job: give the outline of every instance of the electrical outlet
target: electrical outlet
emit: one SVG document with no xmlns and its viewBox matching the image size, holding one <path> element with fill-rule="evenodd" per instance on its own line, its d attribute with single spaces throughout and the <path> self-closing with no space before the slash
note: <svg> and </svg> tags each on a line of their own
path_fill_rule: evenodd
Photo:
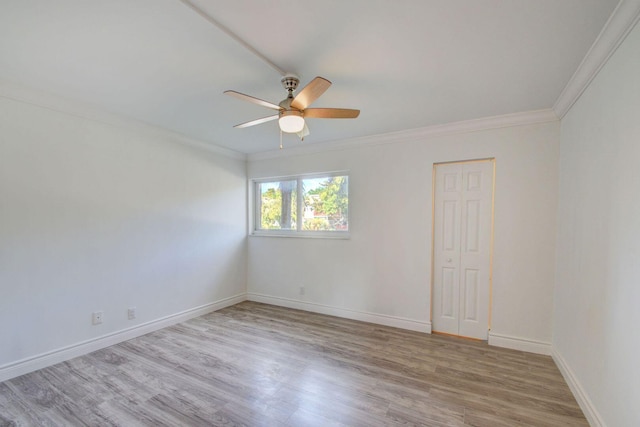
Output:
<svg viewBox="0 0 640 427">
<path fill-rule="evenodd" d="M 136 317 L 136 307 L 132 307 L 128 309 L 128 319 L 131 320 L 135 319 Z"/>
<path fill-rule="evenodd" d="M 92 312 L 92 324 L 95 325 L 102 324 L 103 320 L 103 313 L 102 311 Z"/>
<path fill-rule="evenodd" d="M 301 295 L 305 295 L 305 288 L 304 286 L 300 286 L 299 290 L 299 294 Z"/>
</svg>

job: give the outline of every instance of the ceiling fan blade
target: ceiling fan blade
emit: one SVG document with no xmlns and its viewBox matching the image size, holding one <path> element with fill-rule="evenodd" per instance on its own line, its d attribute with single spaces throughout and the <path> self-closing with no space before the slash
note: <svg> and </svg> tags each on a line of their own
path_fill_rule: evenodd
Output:
<svg viewBox="0 0 640 427">
<path fill-rule="evenodd" d="M 244 128 L 264 123 L 270 121 L 275 120 L 279 118 L 279 114 L 274 114 L 276 115 L 273 115 L 258 119 L 243 123 L 234 126 L 234 128 Z"/>
<path fill-rule="evenodd" d="M 281 108 L 280 106 L 261 99 L 238 92 L 232 90 L 228 90 L 223 93 L 225 94 L 241 100 L 247 101 L 258 105 L 276 110 L 280 110 Z"/>
<path fill-rule="evenodd" d="M 316 77 L 299 92 L 291 103 L 291 107 L 300 110 L 304 110 L 318 98 L 333 84 L 328 80 L 318 76 Z"/>
<path fill-rule="evenodd" d="M 304 110 L 303 114 L 305 118 L 356 118 L 359 116 L 360 110 L 354 109 L 330 108 L 310 108 Z"/>
</svg>

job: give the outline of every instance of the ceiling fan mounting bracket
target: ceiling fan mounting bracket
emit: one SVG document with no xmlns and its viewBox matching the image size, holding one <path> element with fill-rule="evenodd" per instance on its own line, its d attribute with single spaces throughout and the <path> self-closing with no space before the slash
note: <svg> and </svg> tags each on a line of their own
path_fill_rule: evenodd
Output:
<svg viewBox="0 0 640 427">
<path fill-rule="evenodd" d="M 286 74 L 281 80 L 281 82 L 285 90 L 287 90 L 291 96 L 292 92 L 296 90 L 299 84 L 299 77 L 293 74 Z"/>
</svg>

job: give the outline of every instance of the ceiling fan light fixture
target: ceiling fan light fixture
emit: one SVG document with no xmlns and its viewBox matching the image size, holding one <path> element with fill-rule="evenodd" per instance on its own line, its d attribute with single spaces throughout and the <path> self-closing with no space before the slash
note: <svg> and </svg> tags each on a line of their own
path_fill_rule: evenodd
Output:
<svg viewBox="0 0 640 427">
<path fill-rule="evenodd" d="M 302 131 L 304 127 L 305 123 L 302 112 L 294 110 L 287 111 L 282 111 L 279 118 L 279 126 L 282 131 L 286 133 L 297 133 Z"/>
</svg>

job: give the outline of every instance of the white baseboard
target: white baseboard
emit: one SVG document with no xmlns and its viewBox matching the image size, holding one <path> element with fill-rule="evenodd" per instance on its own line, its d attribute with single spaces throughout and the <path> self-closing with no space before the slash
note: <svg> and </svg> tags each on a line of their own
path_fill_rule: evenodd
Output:
<svg viewBox="0 0 640 427">
<path fill-rule="evenodd" d="M 553 347 L 551 356 L 555 362 L 582 410 L 590 426 L 595 427 L 605 427 L 605 424 L 585 391 L 582 387 L 571 369 L 560 353 Z"/>
<path fill-rule="evenodd" d="M 506 348 L 528 352 L 545 355 L 551 355 L 551 343 L 544 342 L 528 339 L 489 332 L 488 343 L 489 345 Z"/>
<path fill-rule="evenodd" d="M 247 300 L 252 301 L 301 310 L 361 321 L 408 330 L 420 332 L 431 333 L 431 323 L 419 321 L 393 316 L 352 310 L 314 303 L 291 299 L 254 293 L 247 293 Z"/>
<path fill-rule="evenodd" d="M 246 293 L 236 295 L 170 315 L 129 328 L 58 349 L 14 362 L 0 367 L 0 382 L 77 357 L 136 337 L 185 321 L 241 302 L 246 300 Z"/>
</svg>

